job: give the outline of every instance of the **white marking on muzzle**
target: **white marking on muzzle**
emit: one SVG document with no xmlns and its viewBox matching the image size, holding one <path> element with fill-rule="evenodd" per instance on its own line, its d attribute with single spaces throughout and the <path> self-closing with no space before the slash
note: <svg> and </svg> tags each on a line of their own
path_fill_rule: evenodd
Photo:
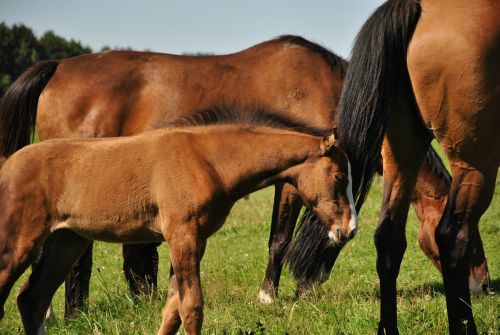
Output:
<svg viewBox="0 0 500 335">
<path fill-rule="evenodd" d="M 358 223 L 356 210 L 354 201 L 353 197 L 352 186 L 351 166 L 349 160 L 348 159 L 348 180 L 347 195 L 350 206 L 351 214 L 351 218 L 349 224 L 350 234 L 352 238 L 356 233 L 358 228 Z"/>
<path fill-rule="evenodd" d="M 336 233 L 335 234 L 331 229 L 329 232 L 328 230 L 328 235 L 330 242 L 330 243 L 337 244 L 339 241 L 339 239 Z M 332 229 L 336 230 L 337 229 L 332 226 Z"/>
</svg>

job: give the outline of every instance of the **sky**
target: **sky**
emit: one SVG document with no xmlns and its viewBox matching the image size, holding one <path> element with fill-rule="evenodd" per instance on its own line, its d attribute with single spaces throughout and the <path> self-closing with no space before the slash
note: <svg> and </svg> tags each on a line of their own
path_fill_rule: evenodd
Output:
<svg viewBox="0 0 500 335">
<path fill-rule="evenodd" d="M 143 0 L 139 1 L 119 0 L 0 0 L 0 20 L 8 24 L 22 23 L 31 28 L 38 37 L 48 30 L 69 39 L 75 39 L 97 51 L 104 46 L 115 47 L 130 47 L 137 50 L 149 50 L 176 54 L 203 52 L 219 54 L 235 52 L 268 39 L 285 34 L 297 34 L 328 47 L 332 51 L 344 57 L 348 57 L 354 39 L 361 26 L 367 18 L 383 1 L 379 0 L 292 0 L 285 1 L 265 0 L 225 0 L 196 1 L 192 0 Z"/>
</svg>

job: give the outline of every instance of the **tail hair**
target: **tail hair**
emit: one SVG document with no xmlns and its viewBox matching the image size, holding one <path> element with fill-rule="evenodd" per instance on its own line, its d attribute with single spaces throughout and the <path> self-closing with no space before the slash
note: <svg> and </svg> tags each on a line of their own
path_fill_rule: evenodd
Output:
<svg viewBox="0 0 500 335">
<path fill-rule="evenodd" d="M 406 55 L 408 44 L 420 15 L 420 4 L 415 0 L 388 0 L 373 13 L 363 26 L 356 39 L 352 52 L 340 102 L 337 117 L 339 144 L 349 157 L 352 168 L 353 186 L 353 193 L 356 200 L 356 205 L 358 212 L 365 199 L 370 188 L 390 113 L 390 106 L 395 92 L 401 81 L 408 80 L 406 61 Z"/>
<path fill-rule="evenodd" d="M 331 245 L 328 236 L 326 228 L 310 210 L 306 209 L 301 219 L 293 240 L 290 244 L 284 258 L 284 264 L 288 266 L 295 280 L 302 285 L 308 286 L 317 283 L 321 283 L 327 279 L 338 255 L 340 253 L 341 247 Z"/>
<path fill-rule="evenodd" d="M 36 121 L 36 114 L 39 96 L 54 73 L 59 63 L 58 61 L 51 60 L 39 62 L 27 69 L 15 82 L 10 85 L 0 103 L 0 155 L 7 157 L 24 146 L 28 144 L 33 140 Z"/>
</svg>

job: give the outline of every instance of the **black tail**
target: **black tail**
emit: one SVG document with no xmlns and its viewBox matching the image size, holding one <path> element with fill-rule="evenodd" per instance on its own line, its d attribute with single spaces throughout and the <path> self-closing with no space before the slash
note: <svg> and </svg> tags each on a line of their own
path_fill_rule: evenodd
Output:
<svg viewBox="0 0 500 335">
<path fill-rule="evenodd" d="M 310 210 L 306 209 L 297 229 L 293 240 L 290 244 L 284 259 L 296 281 L 302 285 L 309 286 L 315 283 L 320 283 L 326 280 L 329 275 L 341 248 L 333 246 L 329 243 L 328 233 L 326 228 Z"/>
<path fill-rule="evenodd" d="M 450 184 L 451 186 L 451 177 L 450 173 L 445 166 L 442 160 L 432 146 L 429 146 L 429 149 L 427 153 L 426 160 L 429 164 L 429 165 L 439 178 L 440 179 L 449 187 Z"/>
<path fill-rule="evenodd" d="M 356 39 L 349 64 L 337 115 L 337 123 L 340 147 L 345 151 L 349 158 L 352 168 L 353 190 L 358 212 L 366 197 L 370 187 L 381 148 L 390 111 L 391 102 L 397 88 L 402 80 L 407 80 L 406 53 L 408 44 L 420 15 L 420 6 L 416 0 L 389 0 L 379 7 L 364 24 Z"/>
<path fill-rule="evenodd" d="M 0 155 L 7 157 L 33 140 L 36 118 L 36 114 L 39 96 L 42 91 L 54 73 L 59 63 L 58 61 L 42 61 L 34 65 L 27 70 L 9 87 L 0 103 Z"/>
</svg>

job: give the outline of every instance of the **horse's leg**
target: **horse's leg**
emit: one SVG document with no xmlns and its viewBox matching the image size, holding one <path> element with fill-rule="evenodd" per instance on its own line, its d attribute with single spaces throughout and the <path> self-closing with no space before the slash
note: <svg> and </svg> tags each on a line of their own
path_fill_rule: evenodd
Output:
<svg viewBox="0 0 500 335">
<path fill-rule="evenodd" d="M 439 248 L 445 290 L 450 331 L 451 334 L 478 334 L 475 324 L 471 307 L 470 293 L 468 287 L 469 260 L 472 249 L 472 239 L 478 238 L 478 223 L 480 218 L 489 205 L 493 196 L 496 176 L 498 170 L 496 166 L 481 171 L 462 162 L 452 162 L 453 181 L 446 210 L 436 230 L 436 241 Z"/>
<path fill-rule="evenodd" d="M 44 245 L 41 259 L 35 265 L 27 283 L 21 289 L 17 298 L 17 302 L 25 330 L 27 334 L 45 334 L 45 323 L 44 325 L 45 314 L 52 298 L 57 289 L 63 282 L 76 259 L 84 252 L 90 241 L 68 230 L 61 230 L 52 234 Z"/>
<path fill-rule="evenodd" d="M 6 246 L 0 249 L 0 321 L 4 315 L 4 309 L 3 307 L 14 284 L 17 280 L 24 272 L 32 262 L 33 258 L 35 258 L 37 253 L 36 247 L 32 243 L 26 244 L 16 243 L 13 250 Z"/>
<path fill-rule="evenodd" d="M 46 312 L 45 317 L 45 321 L 48 323 L 50 323 L 54 321 L 55 319 L 55 313 L 52 304 L 52 302 Z M 43 251 L 43 246 L 35 260 L 32 264 L 32 272 L 35 267 L 36 267 L 40 260 L 41 260 Z"/>
<path fill-rule="evenodd" d="M 186 334 L 197 334 L 201 333 L 201 329 L 203 316 L 203 300 L 201 294 L 201 286 L 199 272 L 199 265 L 204 253 L 206 245 L 206 241 L 197 241 L 194 237 L 188 241 L 169 241 L 170 252 L 172 261 L 170 272 L 170 279 L 168 293 L 168 300 L 163 311 L 163 315 L 162 324 L 157 335 L 175 334 L 183 322 Z"/>
<path fill-rule="evenodd" d="M 430 148 L 426 159 L 420 168 L 416 186 L 412 198 L 412 204 L 415 210 L 420 223 L 418 235 L 418 241 L 422 250 L 441 273 L 441 268 L 439 252 L 435 239 L 435 230 L 443 214 L 446 205 L 451 184 L 451 177 L 438 156 L 434 149 Z M 481 239 L 478 230 L 476 236 L 471 239 L 471 257 L 469 263 L 470 268 L 469 281 L 469 288 L 472 294 L 478 294 L 483 291 L 486 291 L 489 285 L 489 277 L 487 263 Z"/>
<path fill-rule="evenodd" d="M 63 282 L 75 261 L 85 250 L 90 243 L 90 241 L 68 230 L 60 230 L 51 235 L 44 245 L 44 249 L 40 260 L 33 269 L 28 281 L 21 290 L 17 298 L 18 307 L 20 311 L 24 327 L 27 334 L 44 334 L 44 322 L 45 314 L 52 298 L 56 290 Z"/>
<path fill-rule="evenodd" d="M 157 286 L 158 258 L 157 248 L 161 243 L 150 243 L 148 244 L 123 244 L 122 249 L 123 258 L 124 258 L 123 268 L 126 279 L 133 294 L 138 295 L 149 295 L 154 292 Z"/>
<path fill-rule="evenodd" d="M 0 205 L 0 211 L 2 214 L 0 217 L 0 314 L 0 321 L 4 315 L 4 304 L 15 282 L 28 267 L 36 258 L 40 253 L 41 247 L 48 233 L 45 225 L 35 223 L 44 221 L 46 217 L 46 213 L 38 210 L 41 206 L 37 206 L 36 199 L 32 202 L 34 208 L 25 209 L 22 202 L 9 202 L 4 199 Z"/>
<path fill-rule="evenodd" d="M 384 183 L 383 190 L 383 201 L 379 225 L 376 230 L 374 239 L 377 251 L 377 271 L 380 282 L 380 321 L 377 334 L 398 334 L 397 323 L 397 295 L 396 284 L 401 262 L 407 245 L 405 233 L 406 222 L 412 193 L 416 182 L 418 170 L 427 152 L 430 142 L 430 137 L 424 129 L 411 102 L 411 98 L 401 94 L 395 102 L 397 106 L 393 110 L 387 128 L 386 137 L 384 141 L 382 150 Z"/>
<path fill-rule="evenodd" d="M 182 322 L 181 320 L 179 308 L 180 308 L 180 301 L 178 289 L 177 279 L 174 272 L 172 265 L 170 265 L 169 284 L 168 289 L 167 302 L 162 312 L 163 316 L 161 327 L 157 334 L 176 334 Z"/>
<path fill-rule="evenodd" d="M 89 294 L 89 289 L 92 266 L 93 243 L 91 241 L 90 243 L 80 258 L 78 258 L 72 267 L 65 281 L 65 318 L 69 319 L 77 315 L 79 311 L 83 309 L 83 307 L 88 300 Z"/>
<path fill-rule="evenodd" d="M 486 258 L 481 237 L 480 236 L 479 229 L 475 229 L 470 232 L 472 235 L 470 239 L 471 243 L 471 250 L 469 260 L 469 270 L 468 283 L 469 289 L 472 294 L 477 295 L 488 290 L 489 286 L 489 272 Z"/>
<path fill-rule="evenodd" d="M 264 304 L 269 304 L 273 302 L 278 293 L 279 282 L 283 265 L 283 259 L 289 244 L 292 238 L 296 222 L 302 206 L 302 202 L 295 189 L 290 184 L 280 184 L 275 186 L 275 193 L 269 244 L 269 258 L 264 280 L 258 296 L 259 301 Z"/>
</svg>

